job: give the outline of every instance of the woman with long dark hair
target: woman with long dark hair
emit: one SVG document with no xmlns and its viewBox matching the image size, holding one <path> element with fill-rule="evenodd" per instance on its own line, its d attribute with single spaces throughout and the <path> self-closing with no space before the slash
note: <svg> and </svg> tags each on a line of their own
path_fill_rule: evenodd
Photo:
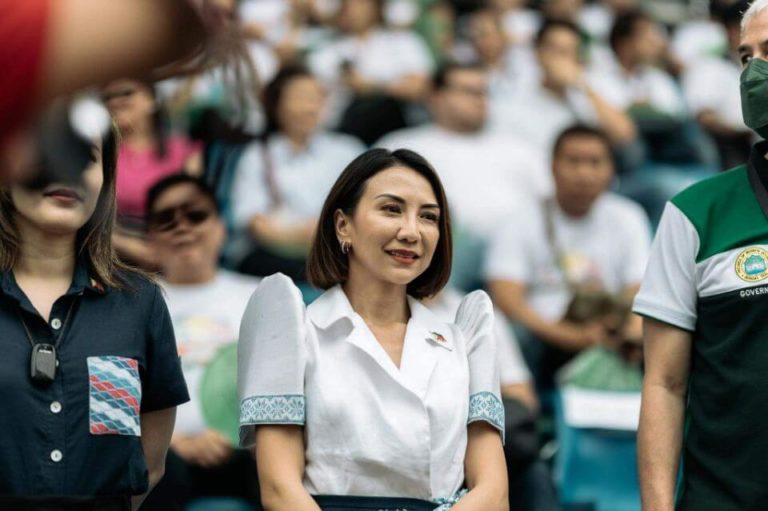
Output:
<svg viewBox="0 0 768 511">
<path fill-rule="evenodd" d="M 176 406 L 188 400 L 168 313 L 159 289 L 151 280 L 118 261 L 111 243 L 115 211 L 116 149 L 114 131 L 93 143 L 91 161 L 73 182 L 54 182 L 34 188 L 16 184 L 0 186 L 0 351 L 0 431 L 0 509 L 126 510 L 137 507 L 145 494 L 162 477 L 166 453 L 173 428 Z"/>
</svg>

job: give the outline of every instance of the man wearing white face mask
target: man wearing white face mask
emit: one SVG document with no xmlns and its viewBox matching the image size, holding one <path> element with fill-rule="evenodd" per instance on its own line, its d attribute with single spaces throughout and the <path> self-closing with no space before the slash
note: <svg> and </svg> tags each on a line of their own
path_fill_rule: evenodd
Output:
<svg viewBox="0 0 768 511">
<path fill-rule="evenodd" d="M 680 193 L 668 203 L 662 218 L 644 280 L 635 302 L 634 311 L 644 316 L 646 370 L 639 433 L 639 465 L 644 510 L 672 510 L 681 452 L 685 459 L 676 508 L 682 511 L 766 509 L 768 505 L 768 443 L 766 415 L 762 412 L 768 404 L 768 394 L 764 390 L 768 329 L 765 319 L 768 308 L 768 168 L 766 141 L 754 145 L 747 164 L 701 182 Z M 743 16 L 739 52 L 744 68 L 741 77 L 741 99 L 745 123 L 764 137 L 768 134 L 768 0 L 755 0 Z"/>
</svg>

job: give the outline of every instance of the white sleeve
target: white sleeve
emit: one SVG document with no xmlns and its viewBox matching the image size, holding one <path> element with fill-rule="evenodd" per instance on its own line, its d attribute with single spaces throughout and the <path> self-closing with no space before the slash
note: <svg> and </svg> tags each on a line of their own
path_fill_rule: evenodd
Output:
<svg viewBox="0 0 768 511">
<path fill-rule="evenodd" d="M 382 148 L 387 149 L 391 151 L 405 147 L 401 139 L 400 135 L 396 132 L 390 132 L 375 142 L 371 147 L 376 148 Z"/>
<path fill-rule="evenodd" d="M 722 101 L 718 78 L 712 72 L 713 70 L 711 66 L 705 64 L 690 66 L 683 75 L 682 86 L 687 103 L 693 114 L 699 114 L 705 110 L 717 110 L 719 101 Z"/>
<path fill-rule="evenodd" d="M 650 90 L 651 100 L 652 106 L 674 117 L 680 117 L 686 115 L 687 111 L 687 107 L 684 96 L 673 79 L 662 71 L 657 71 L 651 75 L 647 85 Z"/>
<path fill-rule="evenodd" d="M 548 167 L 545 155 L 540 151 L 531 149 L 527 146 L 520 146 L 517 151 L 514 159 L 511 163 L 517 173 L 522 173 L 521 178 L 527 189 L 520 191 L 520 181 L 516 181 L 511 183 L 516 191 L 518 190 L 522 200 L 533 200 L 537 201 L 551 196 L 554 192 L 554 181 L 551 172 Z M 507 140 L 505 151 L 510 152 L 509 143 Z M 513 179 L 515 172 L 509 171 L 508 176 Z"/>
<path fill-rule="evenodd" d="M 238 346 L 238 394 L 240 402 L 240 446 L 246 448 L 255 443 L 254 425 L 269 424 L 303 425 L 305 421 L 304 375 L 307 357 L 306 338 L 305 308 L 300 292 L 289 278 L 281 274 L 276 274 L 263 279 L 250 299 L 242 320 Z"/>
<path fill-rule="evenodd" d="M 512 221 L 510 222 L 502 222 L 491 237 L 486 255 L 484 273 L 486 281 L 501 280 L 512 281 L 527 284 L 531 282 L 534 274 L 533 263 L 530 259 L 531 248 L 521 222 Z"/>
<path fill-rule="evenodd" d="M 237 164 L 231 192 L 233 218 L 235 228 L 240 229 L 246 228 L 253 215 L 266 213 L 269 206 L 269 197 L 264 178 L 264 169 L 261 143 L 251 143 L 244 151 Z"/>
<path fill-rule="evenodd" d="M 402 59 L 403 75 L 412 74 L 431 74 L 433 70 L 433 62 L 426 43 L 416 34 L 409 32 L 401 32 L 400 47 L 398 54 L 398 58 Z"/>
<path fill-rule="evenodd" d="M 651 240 L 651 232 L 650 223 L 646 214 L 639 205 L 632 203 L 625 216 L 624 221 L 618 226 L 624 239 L 624 255 L 622 262 L 623 276 L 622 280 L 625 286 L 631 286 L 639 284 L 642 280 L 645 273 L 650 252 Z"/>
<path fill-rule="evenodd" d="M 699 247 L 699 237 L 690 220 L 673 204 L 668 202 L 663 213 L 651 251 L 649 260 L 641 287 L 635 299 L 633 311 L 638 314 L 652 318 L 686 330 L 693 331 L 697 320 L 697 302 L 696 257 Z"/>
<path fill-rule="evenodd" d="M 631 98 L 620 82 L 612 76 L 606 74 L 599 71 L 600 70 L 596 68 L 589 71 L 587 75 L 587 80 L 589 84 L 600 97 L 614 107 L 623 110 L 628 109 L 631 105 Z"/>
<path fill-rule="evenodd" d="M 484 291 L 474 291 L 463 298 L 456 314 L 455 323 L 466 339 L 470 378 L 468 424 L 478 421 L 485 421 L 500 431 L 503 440 L 504 436 L 504 410 L 500 393 L 500 381 L 498 368 L 494 327 L 494 315 L 492 302 Z"/>
<path fill-rule="evenodd" d="M 327 84 L 336 84 L 339 78 L 340 69 L 343 59 L 339 50 L 340 46 L 338 42 L 330 42 L 311 52 L 307 57 L 306 61 L 311 73 Z"/>
<path fill-rule="evenodd" d="M 523 383 L 531 381 L 531 374 L 525 362 L 519 347 L 518 340 L 511 326 L 500 310 L 494 310 L 495 319 L 494 332 L 495 331 L 500 375 L 500 381 L 502 385 L 511 385 Z"/>
</svg>

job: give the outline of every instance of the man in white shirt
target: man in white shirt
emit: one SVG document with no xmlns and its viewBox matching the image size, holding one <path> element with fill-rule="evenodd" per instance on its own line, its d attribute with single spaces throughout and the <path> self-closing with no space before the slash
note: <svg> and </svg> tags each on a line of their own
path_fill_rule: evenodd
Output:
<svg viewBox="0 0 768 511">
<path fill-rule="evenodd" d="M 747 1 L 739 1 L 728 7 L 722 8 L 718 21 L 723 25 L 728 41 L 727 48 L 715 55 L 704 56 L 693 59 L 686 68 L 682 81 L 683 89 L 688 105 L 701 126 L 713 139 L 717 144 L 723 169 L 729 169 L 746 161 L 754 134 L 746 127 L 742 116 L 739 86 L 742 69 L 739 60 L 738 49 L 740 42 L 740 23 L 742 14 L 747 8 Z"/>
<path fill-rule="evenodd" d="M 603 322 L 596 320 L 579 324 L 564 319 L 575 286 L 604 291 L 616 296 L 633 296 L 642 278 L 650 243 L 650 230 L 648 220 L 640 206 L 608 191 L 614 173 L 609 141 L 602 132 L 583 126 L 574 126 L 564 131 L 555 143 L 552 169 L 555 182 L 555 194 L 552 200 L 522 205 L 516 213 L 509 216 L 493 240 L 486 262 L 485 275 L 497 306 L 534 337 L 527 346 L 537 382 L 544 389 L 551 388 L 554 371 L 573 354 L 585 348 L 607 340 L 608 332 Z M 636 317 L 627 322 L 630 327 L 637 328 Z"/>
<path fill-rule="evenodd" d="M 536 82 L 520 88 L 519 94 L 498 102 L 494 111 L 494 125 L 497 130 L 507 130 L 520 136 L 546 154 L 550 156 L 554 139 L 565 128 L 577 122 L 599 127 L 611 138 L 612 143 L 618 147 L 632 142 L 636 136 L 635 126 L 628 114 L 605 99 L 601 93 L 588 83 L 583 60 L 584 46 L 582 33 L 573 22 L 561 20 L 548 20 L 541 27 L 535 38 L 536 58 L 540 75 Z"/>
<path fill-rule="evenodd" d="M 161 281 L 175 332 L 185 378 L 190 389 L 191 401 L 178 408 L 175 428 L 169 455 L 169 469 L 157 497 L 148 499 L 149 509 L 168 509 L 162 497 L 174 500 L 173 505 L 182 505 L 185 499 L 210 495 L 233 496 L 258 504 L 258 493 L 254 461 L 249 453 L 236 450 L 225 432 L 216 430 L 207 424 L 205 408 L 209 404 L 202 401 L 201 395 L 206 367 L 221 349 L 237 341 L 242 314 L 258 282 L 255 278 L 229 272 L 218 267 L 219 256 L 225 237 L 225 227 L 219 216 L 213 193 L 199 179 L 185 175 L 173 175 L 159 182 L 149 192 L 148 202 L 150 239 L 158 254 L 163 276 Z M 222 400 L 230 399 L 237 403 L 237 396 L 220 396 Z M 237 423 L 230 429 L 236 433 Z"/>
<path fill-rule="evenodd" d="M 520 197 L 544 197 L 551 191 L 551 176 L 546 172 L 543 155 L 530 150 L 523 142 L 511 136 L 492 132 L 486 128 L 488 115 L 488 74 L 481 66 L 474 64 L 449 64 L 436 73 L 429 102 L 433 122 L 422 126 L 396 131 L 379 140 L 375 145 L 389 149 L 404 148 L 414 150 L 426 158 L 435 168 L 447 193 L 457 235 L 455 261 L 468 253 L 479 255 L 481 247 L 494 231 L 494 225 Z M 454 265 L 454 271 L 476 269 L 478 263 L 465 261 Z M 465 282 L 453 281 L 461 288 L 476 276 L 459 277 L 457 272 L 456 278 L 465 278 Z M 473 247 L 464 252 L 462 247 Z"/>
<path fill-rule="evenodd" d="M 312 72 L 323 80 L 331 91 L 329 121 L 342 132 L 353 135 L 370 144 L 384 134 L 407 125 L 407 103 L 422 101 L 434 66 L 427 44 L 414 31 L 388 29 L 384 24 L 383 2 L 376 0 L 342 0 L 334 21 L 339 30 L 338 36 L 321 45 L 307 56 L 307 64 Z M 370 122 L 375 117 L 377 122 Z"/>
<path fill-rule="evenodd" d="M 610 34 L 610 43 L 615 59 L 602 59 L 593 63 L 589 79 L 594 88 L 616 107 L 626 110 L 633 109 L 643 109 L 650 112 L 678 119 L 686 115 L 685 103 L 673 77 L 659 66 L 664 60 L 667 47 L 667 39 L 662 27 L 650 16 L 641 11 L 629 11 L 617 17 Z"/>
<path fill-rule="evenodd" d="M 497 10 L 491 7 L 485 7 L 477 10 L 468 15 L 467 23 L 468 29 L 468 41 L 471 45 L 475 58 L 481 62 L 489 73 L 489 89 L 491 108 L 492 112 L 497 108 L 497 104 L 506 102 L 517 93 L 523 87 L 529 86 L 539 80 L 539 71 L 530 43 L 514 44 L 512 35 L 505 32 L 502 18 Z"/>
</svg>

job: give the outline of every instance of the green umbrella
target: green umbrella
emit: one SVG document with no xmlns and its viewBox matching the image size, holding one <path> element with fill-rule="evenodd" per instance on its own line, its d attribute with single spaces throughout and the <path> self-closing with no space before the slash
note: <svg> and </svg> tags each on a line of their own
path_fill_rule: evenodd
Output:
<svg viewBox="0 0 768 511">
<path fill-rule="evenodd" d="M 237 344 L 233 343 L 220 348 L 205 368 L 200 387 L 200 397 L 203 417 L 209 427 L 223 434 L 229 439 L 233 446 L 237 447 L 239 442 L 239 403 L 237 391 Z"/>
</svg>

